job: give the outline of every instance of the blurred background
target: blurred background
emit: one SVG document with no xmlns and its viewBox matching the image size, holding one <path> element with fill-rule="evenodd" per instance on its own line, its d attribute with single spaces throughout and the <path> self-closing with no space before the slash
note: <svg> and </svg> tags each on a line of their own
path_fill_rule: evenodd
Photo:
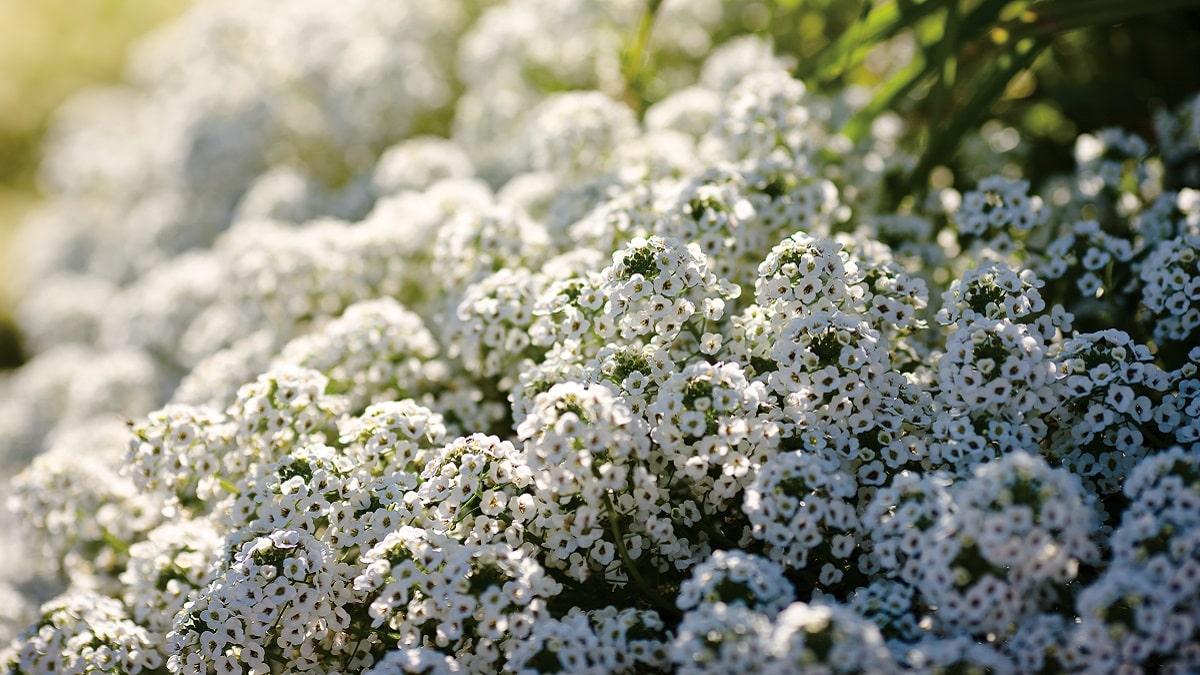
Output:
<svg viewBox="0 0 1200 675">
<path fill-rule="evenodd" d="M 189 4 L 189 0 L 0 0 L 0 368 L 16 366 L 22 357 L 10 313 L 12 301 L 7 272 L 8 248 L 12 230 L 38 198 L 36 177 L 41 142 L 55 109 L 71 94 L 87 86 L 120 81 L 126 48 L 132 41 L 155 26 L 177 15 Z"/>
<path fill-rule="evenodd" d="M 893 60 L 920 59 L 936 65 L 885 107 L 926 124 L 925 145 L 935 145 L 946 120 L 971 114 L 970 129 L 988 121 L 1021 129 L 1030 153 L 1026 174 L 1034 183 L 1070 168 L 1072 143 L 1078 134 L 1116 125 L 1153 139 L 1152 118 L 1154 110 L 1175 105 L 1200 89 L 1200 0 L 1147 0 L 1137 3 L 1104 2 L 1089 6 L 1088 0 L 908 0 L 901 2 L 850 0 L 776 0 L 772 2 L 740 2 L 741 16 L 727 26 L 729 33 L 755 32 L 773 37 L 779 52 L 794 56 L 797 75 L 816 90 L 834 90 L 854 83 L 889 87 L 899 81 L 880 81 L 879 69 L 839 45 L 864 53 L 873 44 L 891 46 L 874 52 Z M 38 151 L 56 106 L 85 86 L 120 81 L 126 47 L 141 34 L 182 12 L 191 0 L 0 0 L 0 261 L 8 260 L 11 231 L 37 200 Z M 1007 29 L 1027 26 L 1044 28 L 1036 37 L 1046 41 L 1027 67 L 1005 74 L 1004 86 L 979 107 L 975 93 L 997 55 L 1009 52 Z M 13 300 L 8 271 L 0 264 L 0 370 L 21 364 L 20 338 L 10 316 Z M 888 35 L 871 35 L 864 27 L 891 6 L 902 20 L 907 12 L 915 18 Z M 651 62 L 642 73 L 646 79 L 630 84 L 643 107 L 663 94 L 654 87 L 653 70 L 670 64 Z M 957 139 L 951 136 L 935 163 L 953 166 Z M 1059 16 L 1023 22 L 1047 7 L 1056 7 Z M 969 20 L 982 13 L 988 20 L 972 29 Z"/>
</svg>

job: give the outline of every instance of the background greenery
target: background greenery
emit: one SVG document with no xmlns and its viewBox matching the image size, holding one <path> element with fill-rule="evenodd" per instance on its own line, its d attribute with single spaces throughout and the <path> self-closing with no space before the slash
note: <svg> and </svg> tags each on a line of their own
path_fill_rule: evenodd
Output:
<svg viewBox="0 0 1200 675">
<path fill-rule="evenodd" d="M 914 172 L 894 188 L 896 203 L 920 193 L 935 166 L 955 164 L 955 151 L 962 134 L 991 118 L 1019 129 L 1030 144 L 1030 163 L 1023 171 L 1035 183 L 1069 167 L 1073 140 L 1077 134 L 1116 125 L 1152 138 L 1151 114 L 1200 90 L 1200 0 L 781 0 L 747 3 L 726 29 L 729 35 L 752 31 L 773 37 L 780 51 L 794 56 L 797 74 L 816 90 L 833 90 L 852 84 L 879 85 L 869 112 L 893 110 L 922 123 L 926 155 Z M 35 178 L 40 143 L 53 110 L 65 97 L 87 84 L 118 80 L 126 47 L 133 38 L 182 10 L 190 0 L 0 0 L 0 255 L 6 254 L 7 235 L 38 197 Z M 664 89 L 653 74 L 670 64 L 653 62 L 653 18 L 663 0 L 647 0 L 646 21 L 630 40 L 625 59 L 632 103 L 644 105 L 657 99 Z M 0 274 L 0 368 L 19 364 L 21 355 L 10 313 L 12 302 L 4 274 Z M 884 53 L 886 58 L 911 58 L 903 69 L 884 78 L 870 60 Z M 866 115 L 849 133 L 861 133 L 871 117 Z"/>
</svg>

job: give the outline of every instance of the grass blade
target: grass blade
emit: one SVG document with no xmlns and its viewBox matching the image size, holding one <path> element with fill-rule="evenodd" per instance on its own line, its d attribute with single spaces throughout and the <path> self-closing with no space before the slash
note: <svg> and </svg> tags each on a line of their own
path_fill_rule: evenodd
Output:
<svg viewBox="0 0 1200 675">
<path fill-rule="evenodd" d="M 862 62 L 873 47 L 897 34 L 938 10 L 943 5 L 942 0 L 925 0 L 919 3 L 908 0 L 893 0 L 873 8 L 838 38 L 821 49 L 808 60 L 808 66 L 798 73 L 801 79 L 821 84 L 831 83 Z"/>
<path fill-rule="evenodd" d="M 1050 43 L 1050 39 L 1042 38 L 1019 43 L 1013 49 L 996 59 L 974 86 L 975 92 L 965 105 L 946 121 L 945 126 L 931 134 L 929 143 L 909 178 L 902 194 L 923 193 L 927 185 L 929 175 L 934 167 L 947 161 L 957 148 L 961 139 L 969 129 L 974 128 L 1003 93 L 1009 82 L 1021 71 L 1029 67 Z"/>
</svg>

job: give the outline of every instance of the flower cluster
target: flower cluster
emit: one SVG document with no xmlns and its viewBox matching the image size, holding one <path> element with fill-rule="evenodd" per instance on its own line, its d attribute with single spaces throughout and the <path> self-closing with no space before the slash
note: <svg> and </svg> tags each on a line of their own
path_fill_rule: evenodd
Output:
<svg viewBox="0 0 1200 675">
<path fill-rule="evenodd" d="M 163 656 L 144 628 L 130 619 L 120 601 L 93 592 L 80 591 L 62 596 L 42 606 L 42 619 L 12 647 L 0 651 L 0 666 L 10 673 L 92 673 L 135 674 L 156 672 L 163 664 Z"/>
<path fill-rule="evenodd" d="M 722 511 L 754 478 L 762 464 L 772 455 L 778 441 L 778 426 L 767 412 L 767 392 L 762 382 L 751 382 L 736 362 L 715 365 L 702 361 L 696 361 L 662 383 L 646 413 L 654 423 L 651 437 L 657 444 L 668 470 L 683 483 L 704 512 L 711 515 Z"/>
<path fill-rule="evenodd" d="M 1147 348 L 1134 342 L 1128 334 L 1116 328 L 1096 333 L 1079 334 L 1064 343 L 1057 375 L 1062 404 L 1047 418 L 1057 427 L 1050 437 L 1052 456 L 1102 494 L 1119 492 L 1121 483 L 1145 453 L 1147 436 L 1157 436 L 1169 428 L 1164 415 L 1170 415 L 1174 406 L 1164 394 L 1171 386 L 1171 377 L 1155 364 Z"/>
<path fill-rule="evenodd" d="M 433 254 L 432 268 L 439 272 L 439 282 L 450 288 L 461 287 L 481 280 L 485 277 L 506 267 L 514 267 L 540 260 L 548 236 L 543 227 L 516 208 L 499 206 L 477 209 L 463 209 L 439 231 Z"/>
<path fill-rule="evenodd" d="M 738 159 L 769 156 L 776 148 L 797 156 L 816 149 L 818 140 L 807 133 L 810 116 L 810 107 L 803 104 L 807 93 L 805 85 L 781 69 L 773 69 L 750 74 L 738 82 L 729 93 L 719 115 L 714 121 L 715 132 L 711 136 L 725 156 Z"/>
<path fill-rule="evenodd" d="M 677 636 L 670 646 L 670 655 L 677 672 L 699 675 L 707 673 L 740 672 L 787 673 L 800 672 L 853 673 L 859 672 L 888 673 L 900 670 L 876 627 L 845 607 L 823 603 L 794 602 L 776 616 L 755 611 L 741 604 L 706 604 L 684 616 Z"/>
<path fill-rule="evenodd" d="M 350 408 L 356 410 L 376 401 L 402 399 L 426 390 L 428 364 L 439 352 L 437 344 L 420 317 L 390 298 L 351 304 L 339 317 L 313 333 L 296 338 L 282 349 L 276 363 L 318 371 L 331 380 L 324 392 L 344 396 Z"/>
<path fill-rule="evenodd" d="M 514 547 L 520 547 L 524 522 L 535 514 L 534 503 L 526 495 L 535 478 L 513 444 L 493 436 L 475 435 L 462 437 L 427 455 L 413 503 L 421 509 L 421 517 L 413 521 L 434 531 L 448 533 L 469 544 L 505 542 Z M 405 501 L 411 501 L 406 492 Z"/>
<path fill-rule="evenodd" d="M 774 616 L 792 603 L 794 599 L 794 591 L 781 568 L 762 558 L 739 551 L 725 551 L 717 550 L 709 560 L 695 567 L 691 577 L 682 584 L 675 604 L 682 610 L 687 611 L 706 604 L 711 605 L 722 603 L 727 605 L 738 604 Z"/>
<path fill-rule="evenodd" d="M 1161 243 L 1153 249 L 1142 269 L 1141 279 L 1144 284 L 1143 301 L 1152 316 L 1155 337 L 1160 340 L 1182 342 L 1188 340 L 1200 325 L 1200 232 L 1191 232 Z"/>
<path fill-rule="evenodd" d="M 128 564 L 120 577 L 124 592 L 123 599 L 132 619 L 142 626 L 160 643 L 172 627 L 174 618 L 195 591 L 204 587 L 212 565 L 222 549 L 223 543 L 216 525 L 211 518 L 195 519 L 181 519 L 168 521 L 149 531 L 145 539 L 130 546 Z"/>
<path fill-rule="evenodd" d="M 952 218 L 959 237 L 970 241 L 972 250 L 985 259 L 1008 254 L 1015 248 L 1014 239 L 1047 222 L 1050 213 L 1040 198 L 1029 194 L 1030 185 L 1027 181 L 1007 179 L 1000 176 L 992 176 L 981 180 L 975 190 L 964 193 L 960 207 L 954 211 Z"/>
<path fill-rule="evenodd" d="M 235 432 L 234 424 L 223 414 L 204 407 L 173 405 L 155 411 L 133 427 L 127 455 L 129 474 L 139 488 L 173 495 L 180 503 L 189 504 L 222 496 L 219 481 L 223 457 L 230 449 Z"/>
<path fill-rule="evenodd" d="M 474 673 L 497 669 L 512 644 L 529 635 L 538 619 L 546 617 L 546 601 L 559 593 L 562 586 L 546 575 L 537 562 L 524 553 L 502 544 L 460 545 L 415 527 L 400 527 L 361 557 L 364 571 L 353 579 L 353 589 L 367 605 L 373 626 L 387 629 L 388 638 L 403 648 L 426 646 L 449 652 L 461 666 Z"/>
<path fill-rule="evenodd" d="M 653 610 L 621 609 L 612 606 L 585 612 L 573 607 L 561 619 L 546 619 L 535 623 L 530 637 L 515 647 L 506 664 L 508 671 L 522 675 L 537 673 L 580 673 L 587 674 L 663 672 L 668 668 L 663 621 Z"/>
<path fill-rule="evenodd" d="M 1042 417 L 1054 409 L 1058 402 L 1053 385 L 1056 378 L 1056 365 L 1051 356 L 1051 348 L 1039 333 L 1025 324 L 999 319 L 961 323 L 946 337 L 946 351 L 937 363 L 938 403 L 941 407 L 934 420 L 930 455 L 934 462 L 952 471 L 960 472 L 996 454 L 1011 452 L 1036 445 L 1038 437 L 1045 434 L 1046 425 Z"/>
<path fill-rule="evenodd" d="M 976 269 L 968 270 L 958 279 L 953 280 L 948 289 L 943 295 L 942 306 L 937 315 L 938 322 L 944 325 L 967 324 L 977 320 L 1006 320 L 1024 323 L 1046 310 L 1046 305 L 1038 289 L 1044 285 L 1029 269 L 1018 271 L 1001 262 L 993 262 Z M 1045 338 L 1053 338 L 1052 333 Z"/>
<path fill-rule="evenodd" d="M 956 510 L 941 524 L 946 528 L 921 550 L 918 588 L 930 605 L 936 606 L 935 620 L 949 629 L 980 635 L 1010 635 L 1025 618 L 1058 602 L 1057 591 L 1077 576 L 1080 564 L 1094 561 L 1099 556 L 1092 539 L 1095 517 L 1078 477 L 1062 469 L 1051 468 L 1043 459 L 1017 451 L 978 467 L 970 479 L 954 486 Z"/>
<path fill-rule="evenodd" d="M 870 92 L 823 93 L 798 80 L 768 41 L 730 29 L 765 10 L 752 1 L 662 3 L 655 22 L 626 0 L 264 1 L 206 3 L 141 52 L 126 90 L 75 104 L 47 152 L 48 203 L 27 233 L 30 288 L 19 311 L 32 359 L 0 380 L 0 477 L 9 488 L 0 526 L 26 529 L 0 546 L 0 670 L 6 673 L 589 673 L 1192 672 L 1200 667 L 1200 347 L 1200 179 L 1184 169 L 1199 147 L 1200 97 L 1159 118 L 1154 142 L 1110 129 L 1079 139 L 1076 172 L 1038 185 L 1022 178 L 1020 131 L 994 124 L 971 135 L 963 164 L 939 168 L 929 194 L 895 195 L 897 174 L 913 173 L 921 135 L 898 116 L 873 116 Z"/>
<path fill-rule="evenodd" d="M 1146 140 L 1137 135 L 1118 128 L 1105 128 L 1094 134 L 1083 134 L 1076 141 L 1075 154 L 1080 190 L 1091 198 L 1120 198 L 1123 194 L 1136 193 L 1143 183 L 1148 180 L 1147 168 L 1143 160 L 1149 154 L 1150 148 Z"/>
<path fill-rule="evenodd" d="M 235 455 L 228 464 L 233 472 L 246 471 L 251 467 L 237 464 L 249 457 L 253 463 L 264 463 L 278 459 L 293 446 L 325 442 L 326 436 L 336 434 L 336 418 L 344 412 L 347 403 L 342 398 L 327 394 L 329 379 L 319 372 L 297 366 L 284 366 L 267 372 L 239 389 L 236 401 L 229 407 L 228 414 L 235 425 L 233 442 L 244 452 Z"/>
<path fill-rule="evenodd" d="M 816 579 L 806 578 L 807 586 L 816 589 L 832 587 L 844 581 L 847 571 L 858 571 L 848 563 L 857 552 L 857 533 L 859 522 L 854 502 L 858 489 L 854 476 L 840 470 L 815 454 L 793 452 L 776 455 L 759 469 L 753 482 L 746 490 L 742 508 L 750 521 L 754 538 L 765 543 L 771 559 L 789 568 L 816 570 Z"/>
<path fill-rule="evenodd" d="M 647 425 L 605 386 L 562 383 L 537 396 L 533 409 L 517 429 L 525 447 L 524 460 L 536 483 L 536 493 L 517 499 L 518 509 L 532 511 L 528 530 L 541 543 L 549 567 L 563 569 L 569 577 L 582 582 L 596 569 L 618 584 L 626 581 L 625 559 L 638 560 L 652 548 L 656 553 L 675 560 L 691 557 L 686 542 L 679 542 L 672 528 L 670 497 L 652 469 Z"/>
<path fill-rule="evenodd" d="M 155 500 L 139 492 L 135 483 L 117 472 L 121 450 L 121 424 L 110 422 L 77 428 L 35 459 L 32 465 L 13 479 L 7 505 L 18 518 L 32 526 L 35 537 L 28 543 L 37 544 L 36 558 L 52 572 L 67 578 L 71 577 L 84 588 L 110 588 L 128 562 L 130 544 L 141 538 L 164 519 Z M 92 453 L 77 457 L 78 447 L 90 447 Z"/>
<path fill-rule="evenodd" d="M 370 647 L 345 638 L 350 618 L 345 606 L 351 597 L 346 571 L 335 561 L 329 548 L 305 531 L 287 529 L 260 536 L 231 551 L 233 560 L 190 600 L 176 616 L 166 643 L 170 655 L 167 665 L 172 672 L 229 673 L 269 672 L 269 662 L 278 663 L 290 672 L 327 672 L 332 664 L 364 658 L 359 652 Z"/>
<path fill-rule="evenodd" d="M 511 371 L 515 361 L 536 356 L 537 352 L 532 347 L 529 328 L 533 321 L 534 305 L 544 282 L 536 275 L 523 268 L 515 270 L 505 268 L 471 286 L 456 310 L 456 318 L 459 323 L 454 330 L 454 348 L 467 368 L 487 376 L 492 376 Z"/>
<path fill-rule="evenodd" d="M 1097 220 L 1081 220 L 1074 223 L 1067 232 L 1047 245 L 1044 252 L 1045 260 L 1039 267 L 1039 274 L 1046 279 L 1053 280 L 1071 278 L 1080 299 L 1094 299 L 1099 297 L 1116 295 L 1126 290 L 1117 286 L 1108 270 L 1110 266 L 1130 263 L 1135 252 L 1129 240 L 1104 231 Z"/>
<path fill-rule="evenodd" d="M 1183 672 L 1200 667 L 1200 634 L 1197 630 L 1196 604 L 1200 586 L 1200 460 L 1194 447 L 1188 452 L 1177 446 L 1141 462 L 1128 477 L 1123 492 L 1132 502 L 1111 539 L 1113 564 L 1076 599 L 1081 622 L 1072 635 L 1071 645 L 1083 665 L 1095 671 L 1143 668 L 1156 661 L 1165 670 Z"/>
</svg>

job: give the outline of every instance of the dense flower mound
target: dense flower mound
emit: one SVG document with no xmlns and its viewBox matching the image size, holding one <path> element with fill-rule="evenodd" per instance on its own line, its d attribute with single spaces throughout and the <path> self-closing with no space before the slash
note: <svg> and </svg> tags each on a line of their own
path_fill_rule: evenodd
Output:
<svg viewBox="0 0 1200 675">
<path fill-rule="evenodd" d="M 644 112 L 629 108 L 621 74 L 623 37 L 637 30 L 639 3 L 611 0 L 206 2 L 140 52 L 130 86 L 77 101 L 62 117 L 44 169 L 53 195 L 24 236 L 27 287 L 20 313 L 32 360 L 0 378 L 0 462 L 11 527 L 0 555 L 0 673 L 587 673 L 1200 672 L 1200 187 L 1173 173 L 1174 158 L 1200 154 L 1200 97 L 1159 116 L 1156 140 L 1111 129 L 1078 138 L 1077 169 L 1045 196 L 980 142 L 963 145 L 972 176 L 892 208 L 890 179 L 916 162 L 904 122 L 890 118 L 856 142 L 839 132 L 865 104 L 861 95 L 823 96 L 794 78 L 767 42 L 720 29 L 744 2 L 666 2 L 654 40 L 667 90 Z"/>
</svg>

